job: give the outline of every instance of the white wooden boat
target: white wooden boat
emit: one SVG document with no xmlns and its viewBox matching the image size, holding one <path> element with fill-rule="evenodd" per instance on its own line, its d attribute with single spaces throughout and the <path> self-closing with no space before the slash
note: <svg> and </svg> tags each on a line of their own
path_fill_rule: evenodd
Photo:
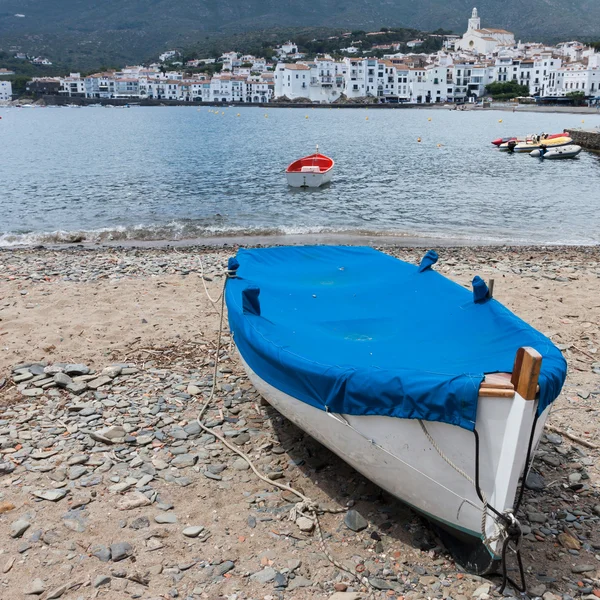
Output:
<svg viewBox="0 0 600 600">
<path fill-rule="evenodd" d="M 561 353 L 551 342 L 487 295 L 487 287 L 476 277 L 473 295 L 431 270 L 426 258 L 419 269 L 370 249 L 307 247 L 240 251 L 233 265 L 239 276 L 228 280 L 226 295 L 231 329 L 249 378 L 260 393 L 273 407 L 372 481 L 462 540 L 456 555 L 466 568 L 481 574 L 493 569 L 501 558 L 506 542 L 518 535 L 519 527 L 512 515 L 519 481 L 537 444 L 552 401 L 560 391 L 567 369 Z M 443 350 L 450 343 L 452 354 Z M 440 314 L 431 309 L 439 304 Z"/>
<path fill-rule="evenodd" d="M 286 170 L 286 178 L 289 186 L 297 188 L 317 188 L 322 186 L 331 181 L 333 173 L 334 163 L 333 159 L 319 153 L 317 145 L 316 153 L 299 159 L 291 163 Z"/>
<path fill-rule="evenodd" d="M 547 160 L 567 159 L 574 158 L 580 154 L 582 150 L 582 147 L 577 145 L 572 144 L 558 147 L 556 148 L 547 148 L 543 153 L 541 148 L 533 151 L 530 154 L 531 157 Z"/>
</svg>

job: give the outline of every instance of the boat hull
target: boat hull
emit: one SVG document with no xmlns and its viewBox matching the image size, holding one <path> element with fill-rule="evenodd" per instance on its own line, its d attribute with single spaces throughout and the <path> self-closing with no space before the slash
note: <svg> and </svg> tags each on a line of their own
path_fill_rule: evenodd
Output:
<svg viewBox="0 0 600 600">
<path fill-rule="evenodd" d="M 328 171 L 322 172 L 286 172 L 286 177 L 288 185 L 295 188 L 318 188 L 330 182 L 332 178 L 333 169 L 329 169 Z"/>
<path fill-rule="evenodd" d="M 540 149 L 541 146 L 544 145 L 548 148 L 556 148 L 568 145 L 572 145 L 573 141 L 571 138 L 554 138 L 556 139 L 544 140 L 537 143 L 520 143 L 515 146 L 514 151 L 521 153 L 525 152 L 529 153 L 534 150 Z"/>
<path fill-rule="evenodd" d="M 417 420 L 380 416 L 339 415 L 322 411 L 280 391 L 262 379 L 243 361 L 250 380 L 265 400 L 283 415 L 380 487 L 448 530 L 479 544 L 478 552 L 484 551 L 481 528 L 482 504 L 473 485 L 448 464 L 430 442 Z M 480 440 L 480 485 L 490 504 L 500 511 L 512 508 L 519 480 L 523 470 L 537 403 L 515 394 L 514 398 L 479 397 L 477 428 Z M 437 422 L 426 422 L 426 429 L 444 454 L 471 478 L 475 478 L 475 446 L 473 433 L 459 427 Z M 497 541 L 491 543 L 486 563 L 492 566 L 500 557 L 501 549 Z M 545 412 L 538 420 L 535 436 L 535 444 L 539 439 L 546 416 Z M 492 519 L 488 517 L 486 534 L 489 538 L 497 531 Z M 471 564 L 464 567 L 482 571 Z"/>
<path fill-rule="evenodd" d="M 540 150 L 535 150 L 529 154 L 534 158 L 540 158 L 544 160 L 548 160 L 569 159 L 574 158 L 580 154 L 582 150 L 582 147 L 577 145 L 566 145 L 561 147 L 548 149 L 548 151 L 543 155 L 541 155 Z"/>
</svg>

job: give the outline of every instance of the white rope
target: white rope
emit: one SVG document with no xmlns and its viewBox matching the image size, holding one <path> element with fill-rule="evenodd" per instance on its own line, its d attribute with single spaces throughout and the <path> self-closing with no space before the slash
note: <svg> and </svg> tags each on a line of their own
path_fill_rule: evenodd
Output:
<svg viewBox="0 0 600 600">
<path fill-rule="evenodd" d="M 318 535 L 319 544 L 323 553 L 332 565 L 350 575 L 365 586 L 371 586 L 367 577 L 361 577 L 337 561 L 331 554 L 326 546 L 319 518 L 319 513 L 329 513 L 334 514 L 346 512 L 345 508 L 336 509 L 321 507 L 315 502 L 297 490 L 288 485 L 269 479 L 257 470 L 250 457 L 237 447 L 229 443 L 224 436 L 209 428 L 202 421 L 202 417 L 213 400 L 216 390 L 219 358 L 223 325 L 225 290 L 228 278 L 233 274 L 226 270 L 223 286 L 219 297 L 216 301 L 212 299 L 204 282 L 203 270 L 201 265 L 202 280 L 207 297 L 214 305 L 220 298 L 220 314 L 213 379 L 208 399 L 204 403 L 196 419 L 199 426 L 206 432 L 212 435 L 232 451 L 246 461 L 256 476 L 265 483 L 296 495 L 301 500 L 290 509 L 289 519 L 295 521 L 299 516 L 308 514 L 315 525 Z M 200 257 L 200 265 L 202 261 Z"/>
<path fill-rule="evenodd" d="M 205 280 L 203 263 L 201 255 L 198 255 L 200 264 L 200 275 L 207 298 L 212 302 L 210 303 L 216 304 L 220 300 L 224 293 L 225 285 L 222 287 L 220 296 L 216 299 L 213 299 L 210 294 L 206 285 L 206 281 Z M 221 315 L 222 317 L 222 310 Z"/>
<path fill-rule="evenodd" d="M 492 516 L 491 517 L 497 531 L 493 535 L 488 537 L 487 532 L 488 502 L 487 498 L 483 490 L 480 490 L 483 505 L 481 523 L 481 529 L 483 542 L 487 549 L 493 554 L 495 554 L 490 547 L 492 543 L 507 535 L 505 531 L 499 524 L 496 519 Z M 444 453 L 430 434 L 422 420 L 419 419 L 419 423 L 425 435 L 432 446 L 443 460 L 458 473 L 476 488 L 476 483 L 468 474 L 449 459 Z"/>
</svg>

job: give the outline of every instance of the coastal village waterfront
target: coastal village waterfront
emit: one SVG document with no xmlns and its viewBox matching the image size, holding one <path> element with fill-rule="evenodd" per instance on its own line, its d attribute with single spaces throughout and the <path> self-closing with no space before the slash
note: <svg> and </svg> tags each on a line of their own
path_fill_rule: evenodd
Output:
<svg viewBox="0 0 600 600">
<path fill-rule="evenodd" d="M 0 341 L 0 598 L 27 598 L 200 598 L 321 600 L 454 598 L 458 600 L 500 598 L 495 588 L 501 577 L 483 578 L 467 574 L 453 562 L 426 524 L 262 402 L 245 375 L 227 332 L 222 338 L 215 401 L 205 418 L 208 427 L 251 456 L 259 471 L 274 482 L 289 483 L 326 507 L 348 509 L 344 514 L 324 514 L 320 520 L 327 550 L 348 572 L 332 565 L 324 554 L 313 524 L 287 519 L 296 498 L 257 479 L 245 461 L 197 426 L 196 417 L 212 386 L 219 325 L 218 312 L 203 292 L 202 276 L 213 299 L 220 294 L 224 265 L 237 248 L 96 248 L 0 250 Z M 600 256 L 597 248 L 506 247 L 441 249 L 437 269 L 463 286 L 476 274 L 497 280 L 494 296 L 553 338 L 569 363 L 569 375 L 538 448 L 519 516 L 524 535 L 522 549 L 530 596 L 556 600 L 595 599 L 600 589 L 598 402 L 600 391 L 598 280 L 600 276 Z M 386 246 L 382 250 L 417 265 L 425 250 Z M 509 586 L 507 598 L 521 597 Z"/>
<path fill-rule="evenodd" d="M 493 83 L 516 83 L 528 91 L 523 95 L 545 102 L 562 103 L 574 97 L 595 105 L 600 99 L 600 55 L 591 47 L 576 41 L 564 42 L 555 46 L 517 41 L 510 31 L 483 27 L 477 8 L 473 10 L 463 37 L 452 35 L 439 36 L 443 48 L 435 53 L 418 53 L 423 40 L 414 40 L 402 47 L 409 52 L 399 52 L 400 44 L 377 44 L 377 32 L 371 33 L 372 48 L 353 47 L 351 36 L 343 38 L 345 46 L 339 48 L 339 59 L 324 54 L 309 61 L 292 41 L 277 48 L 275 60 L 230 51 L 218 58 L 193 59 L 184 65 L 178 60 L 178 51 L 163 52 L 158 62 L 147 66 L 135 66 L 83 76 L 77 72 L 63 77 L 37 77 L 28 82 L 27 91 L 35 96 L 54 95 L 70 98 L 119 99 L 134 102 L 146 100 L 217 103 L 267 103 L 271 102 L 320 103 L 368 102 L 426 104 L 476 102 L 486 97 L 486 87 Z M 0 102 L 11 97 L 10 81 L 2 81 L 0 70 Z M 190 75 L 188 70 L 217 65 L 220 70 L 212 75 L 197 73 Z M 371 56 L 375 51 L 383 54 L 382 58 Z"/>
</svg>

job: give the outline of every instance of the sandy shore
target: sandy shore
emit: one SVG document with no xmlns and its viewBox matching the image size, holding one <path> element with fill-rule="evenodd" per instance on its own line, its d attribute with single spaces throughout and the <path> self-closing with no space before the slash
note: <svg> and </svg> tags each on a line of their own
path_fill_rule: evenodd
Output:
<svg viewBox="0 0 600 600">
<path fill-rule="evenodd" d="M 63 585 L 62 598 L 219 598 L 327 598 L 337 589 L 362 590 L 352 578 L 329 564 L 313 534 L 300 532 L 286 517 L 290 498 L 253 478 L 228 450 L 192 431 L 199 398 L 210 388 L 219 313 L 204 293 L 200 276 L 202 255 L 209 291 L 217 297 L 222 284 L 221 271 L 235 248 L 79 248 L 0 251 L 0 463 L 15 466 L 0 473 L 0 598 L 21 598 L 26 587 L 42 587 L 42 599 Z M 469 598 L 484 582 L 460 572 L 415 515 L 400 506 L 269 409 L 262 406 L 240 368 L 226 336 L 219 377 L 217 407 L 208 415 L 221 427 L 234 427 L 232 434 L 269 474 L 298 486 L 315 499 L 330 505 L 352 504 L 368 522 L 368 528 L 356 534 L 345 527 L 339 514 L 322 518 L 331 551 L 353 570 L 390 584 L 375 593 L 382 598 Z M 439 248 L 438 270 L 465 286 L 475 274 L 495 280 L 495 297 L 554 341 L 563 350 L 569 364 L 569 376 L 549 423 L 596 444 L 599 438 L 598 401 L 600 394 L 600 248 L 483 247 L 479 248 Z M 560 437 L 542 443 L 535 465 L 543 490 L 527 491 L 522 520 L 529 529 L 522 546 L 533 596 L 600 596 L 600 564 L 598 452 Z M 35 363 L 80 363 L 97 372 L 84 381 L 101 376 L 103 368 L 116 364 L 105 385 L 78 397 L 50 387 L 47 396 L 25 398 L 13 381 L 15 365 Z M 85 432 L 101 425 L 133 431 L 133 446 L 101 446 Z M 121 512 L 118 503 L 137 490 L 158 494 L 154 505 Z M 94 549 L 124 542 L 133 548 L 125 561 L 103 560 Z M 417 264 L 424 249 L 386 246 L 384 251 Z M 41 489 L 69 491 L 69 495 L 57 501 L 37 500 L 33 493 Z M 211 535 L 192 538 L 180 532 L 186 526 L 203 526 Z M 170 439 L 176 426 L 190 429 L 185 437 Z M 177 456 L 192 456 L 189 463 L 174 467 Z M 29 523 L 17 536 L 15 522 Z"/>
</svg>

